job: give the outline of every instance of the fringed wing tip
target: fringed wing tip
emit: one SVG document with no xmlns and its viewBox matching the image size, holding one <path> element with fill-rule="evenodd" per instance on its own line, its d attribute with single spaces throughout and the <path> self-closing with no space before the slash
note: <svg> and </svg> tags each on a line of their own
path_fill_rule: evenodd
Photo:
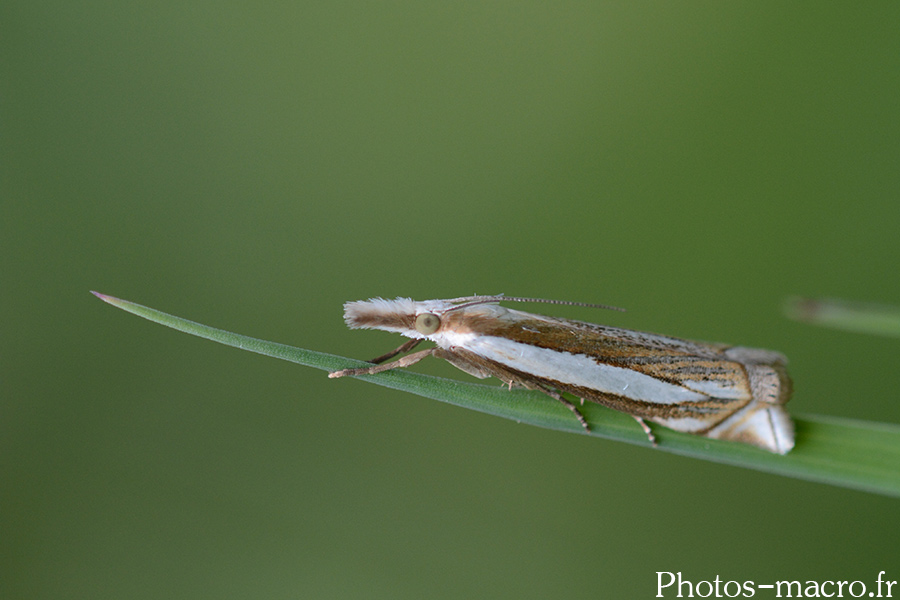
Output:
<svg viewBox="0 0 900 600">
<path fill-rule="evenodd" d="M 728 419 L 721 425 L 707 434 L 709 437 L 749 444 L 777 454 L 785 455 L 794 447 L 794 428 L 793 423 L 782 406 L 769 406 L 767 407 L 758 407 L 742 415 L 735 420 Z"/>
</svg>

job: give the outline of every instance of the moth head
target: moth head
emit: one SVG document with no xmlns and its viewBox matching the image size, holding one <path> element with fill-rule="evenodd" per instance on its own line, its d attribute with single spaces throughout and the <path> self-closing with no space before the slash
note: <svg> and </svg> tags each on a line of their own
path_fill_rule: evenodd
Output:
<svg viewBox="0 0 900 600">
<path fill-rule="evenodd" d="M 442 328 L 448 327 L 457 331 L 467 329 L 468 325 L 463 322 L 470 318 L 503 318 L 509 311 L 499 306 L 500 301 L 523 302 L 537 302 L 617 309 L 603 305 L 496 295 L 494 296 L 473 296 L 442 300 L 415 301 L 409 298 L 397 298 L 392 300 L 380 298 L 374 298 L 363 301 L 348 302 L 344 306 L 344 320 L 351 329 L 376 329 L 398 333 L 411 338 L 428 338 L 433 335 L 442 333 Z"/>
<path fill-rule="evenodd" d="M 438 332 L 441 327 L 443 313 L 452 308 L 453 304 L 441 300 L 423 301 L 415 301 L 408 298 L 399 298 L 391 300 L 380 298 L 374 298 L 366 301 L 347 302 L 344 306 L 344 318 L 349 328 L 376 329 L 398 333 L 415 338 L 423 338 Z"/>
</svg>

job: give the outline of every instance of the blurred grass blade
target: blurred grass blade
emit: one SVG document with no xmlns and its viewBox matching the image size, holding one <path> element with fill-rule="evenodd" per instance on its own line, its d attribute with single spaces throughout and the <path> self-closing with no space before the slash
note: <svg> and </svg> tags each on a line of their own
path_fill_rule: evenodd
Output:
<svg viewBox="0 0 900 600">
<path fill-rule="evenodd" d="M 855 332 L 887 336 L 900 337 L 900 307 L 833 299 L 792 298 L 785 304 L 785 312 L 790 319 Z"/>
<path fill-rule="evenodd" d="M 893 496 L 900 496 L 900 426 L 819 416 L 796 417 L 797 445 L 787 456 L 779 456 L 746 445 L 709 439 L 655 427 L 659 450 L 778 474 L 791 477 Z M 592 403 L 585 404 L 581 409 L 592 430 L 588 435 L 567 408 L 541 393 L 432 377 L 398 369 L 375 375 L 358 376 L 363 380 L 456 405 L 542 427 L 621 441 L 649 447 L 647 438 L 631 417 Z M 243 336 L 190 321 L 130 302 L 93 292 L 99 298 L 112 305 L 165 326 L 231 346 L 329 371 L 367 365 L 360 361 Z M 348 382 L 334 381 L 334 395 L 349 393 Z"/>
</svg>

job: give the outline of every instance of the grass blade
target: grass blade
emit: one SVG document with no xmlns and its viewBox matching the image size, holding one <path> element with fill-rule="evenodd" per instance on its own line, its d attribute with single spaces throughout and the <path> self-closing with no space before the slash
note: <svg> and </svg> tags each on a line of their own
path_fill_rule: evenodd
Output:
<svg viewBox="0 0 900 600">
<path fill-rule="evenodd" d="M 653 427 L 659 443 L 658 449 L 686 456 L 744 467 L 791 477 L 892 496 L 900 496 L 900 426 L 812 415 L 796 417 L 797 445 L 787 456 L 779 456 L 746 445 L 715 440 Z M 582 412 L 593 430 L 587 434 L 568 409 L 539 392 L 507 389 L 500 386 L 469 383 L 424 375 L 398 369 L 374 375 L 358 376 L 363 380 L 467 408 L 541 427 L 621 441 L 649 447 L 647 438 L 631 417 L 592 403 L 582 406 Z M 328 371 L 368 365 L 361 361 L 257 339 L 206 326 L 127 301 L 93 292 L 100 300 L 152 321 L 184 332 L 238 348 Z M 335 393 L 340 393 L 340 382 L 335 382 Z"/>
<path fill-rule="evenodd" d="M 785 312 L 789 318 L 799 321 L 854 332 L 896 337 L 900 337 L 900 308 L 893 306 L 833 299 L 791 298 L 785 306 Z"/>
</svg>

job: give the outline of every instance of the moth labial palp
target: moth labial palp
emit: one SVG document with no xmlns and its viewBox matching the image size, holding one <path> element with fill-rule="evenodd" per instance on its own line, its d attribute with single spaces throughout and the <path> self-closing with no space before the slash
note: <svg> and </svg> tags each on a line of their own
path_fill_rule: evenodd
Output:
<svg viewBox="0 0 900 600">
<path fill-rule="evenodd" d="M 411 339 L 393 351 L 370 361 L 378 365 L 329 373 L 329 377 L 369 374 L 410 366 L 430 355 L 443 359 L 477 378 L 497 377 L 511 389 L 514 385 L 540 391 L 569 407 L 587 431 L 589 425 L 575 405 L 562 396 L 563 392 L 634 416 L 652 442 L 654 438 L 647 421 L 681 432 L 750 444 L 781 455 L 793 448 L 793 425 L 784 407 L 791 394 L 791 382 L 785 370 L 786 359 L 779 353 L 766 350 L 693 341 L 572 320 L 532 314 L 500 306 L 500 301 L 530 301 L 609 308 L 601 305 L 496 296 L 473 296 L 446 300 L 415 301 L 408 298 L 378 299 L 345 303 L 343 316 L 350 329 L 378 329 L 401 334 Z M 411 349 L 425 339 L 437 346 L 409 354 L 389 363 L 383 362 Z"/>
</svg>

